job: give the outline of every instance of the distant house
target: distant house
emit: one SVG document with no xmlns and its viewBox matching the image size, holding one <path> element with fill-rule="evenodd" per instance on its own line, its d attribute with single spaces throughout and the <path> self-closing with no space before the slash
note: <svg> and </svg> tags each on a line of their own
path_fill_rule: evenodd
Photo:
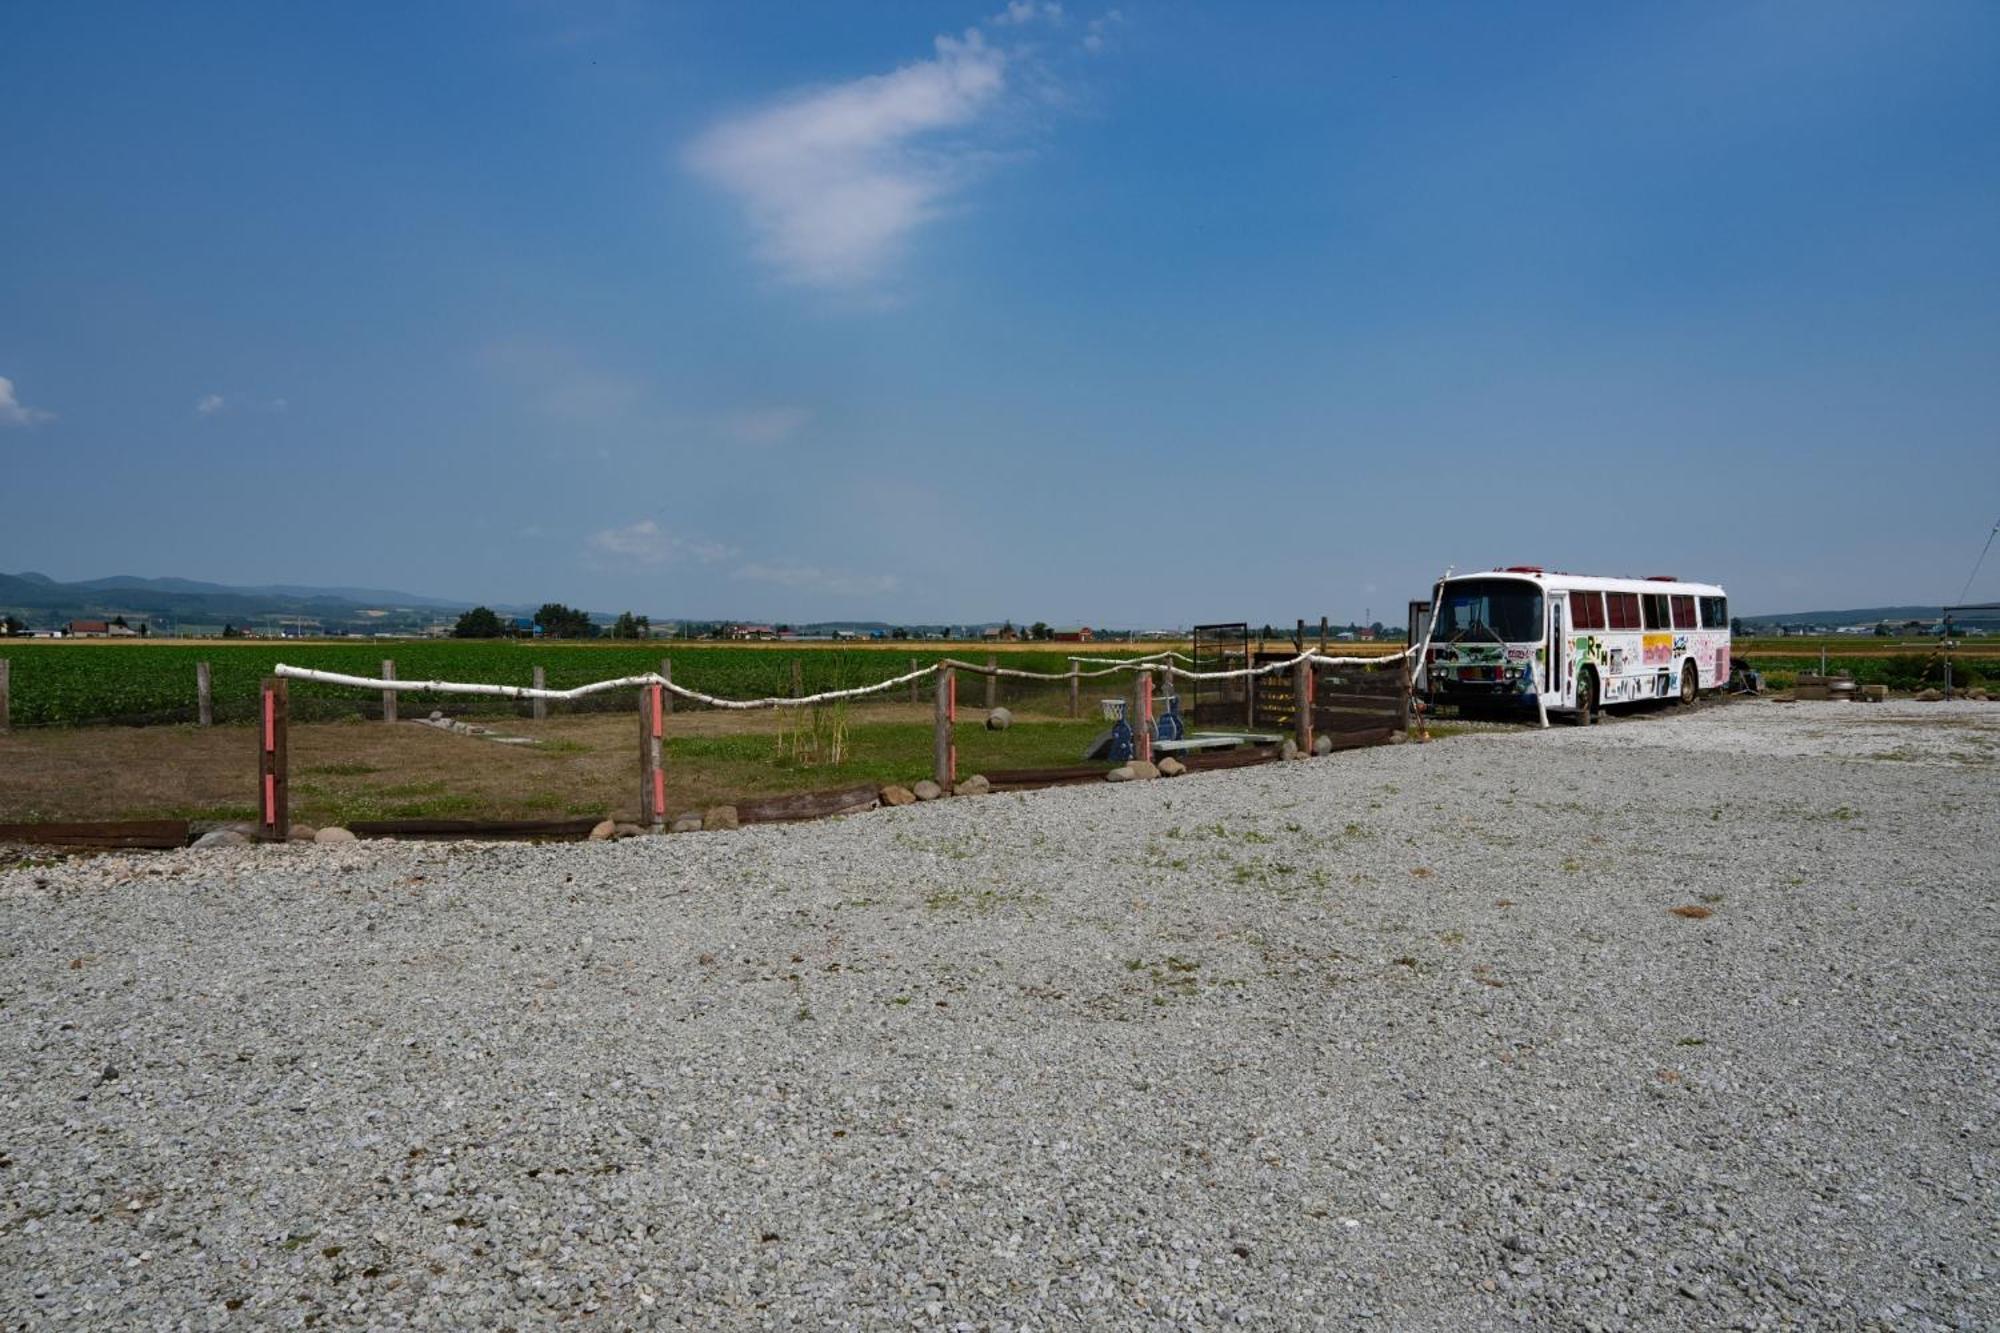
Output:
<svg viewBox="0 0 2000 1333">
<path fill-rule="evenodd" d="M 1018 641 L 1020 637 L 1020 632 L 1010 624 L 999 627 L 986 627 L 981 632 L 981 638 L 985 641 Z"/>
<path fill-rule="evenodd" d="M 1052 641 L 1063 642 L 1089 643 L 1094 640 L 1093 630 L 1086 626 L 1056 628 L 1051 633 Z"/>
<path fill-rule="evenodd" d="M 773 640 L 779 637 L 777 630 L 772 625 L 732 624 L 726 628 L 726 637 L 733 640 Z"/>
<path fill-rule="evenodd" d="M 66 637 L 137 637 L 138 631 L 128 626 L 99 620 L 72 620 L 65 628 Z"/>
</svg>

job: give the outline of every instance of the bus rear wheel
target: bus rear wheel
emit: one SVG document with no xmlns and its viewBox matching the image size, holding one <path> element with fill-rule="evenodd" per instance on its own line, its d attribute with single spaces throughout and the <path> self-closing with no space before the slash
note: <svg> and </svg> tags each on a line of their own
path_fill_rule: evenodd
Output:
<svg viewBox="0 0 2000 1333">
<path fill-rule="evenodd" d="M 1693 660 L 1689 659 L 1683 665 L 1680 684 L 1679 701 L 1681 706 L 1690 706 L 1697 700 L 1699 689 L 1698 669 Z"/>
<path fill-rule="evenodd" d="M 1575 720 L 1578 725 L 1591 725 L 1598 721 L 1597 679 L 1593 670 L 1586 668 L 1578 672 L 1576 691 L 1576 709 Z"/>
</svg>

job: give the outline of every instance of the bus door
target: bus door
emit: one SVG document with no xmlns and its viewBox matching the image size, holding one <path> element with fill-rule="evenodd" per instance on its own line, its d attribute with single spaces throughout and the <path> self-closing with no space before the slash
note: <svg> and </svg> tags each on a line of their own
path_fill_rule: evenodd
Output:
<svg viewBox="0 0 2000 1333">
<path fill-rule="evenodd" d="M 1573 702 L 1573 683 L 1567 679 L 1567 592 L 1553 591 L 1548 594 L 1549 613 L 1545 638 L 1546 678 L 1543 686 L 1544 692 L 1556 694 L 1558 707 Z"/>
</svg>

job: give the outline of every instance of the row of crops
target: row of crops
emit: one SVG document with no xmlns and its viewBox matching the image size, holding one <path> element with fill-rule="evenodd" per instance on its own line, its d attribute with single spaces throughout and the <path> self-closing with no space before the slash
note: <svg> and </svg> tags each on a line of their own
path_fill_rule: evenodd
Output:
<svg viewBox="0 0 2000 1333">
<path fill-rule="evenodd" d="M 672 658 L 674 682 L 721 697 L 748 698 L 791 693 L 795 661 L 806 693 L 863 685 L 905 673 L 913 659 L 925 665 L 947 656 L 979 660 L 978 649 L 916 651 L 852 646 L 756 647 L 655 643 L 627 646 L 447 640 L 366 644 L 307 641 L 189 644 L 25 641 L 0 644 L 0 656 L 11 661 L 12 720 L 16 726 L 116 723 L 145 725 L 195 721 L 197 713 L 196 663 L 210 663 L 214 717 L 219 723 L 252 718 L 261 681 L 277 663 L 375 677 L 385 657 L 395 660 L 398 678 L 529 685 L 536 665 L 545 668 L 548 687 L 560 689 L 658 669 L 663 656 Z M 379 695 L 295 680 L 289 686 L 293 715 L 306 721 L 379 715 Z M 404 717 L 435 707 L 458 713 L 506 714 L 527 711 L 514 701 L 406 692 L 400 697 Z M 1035 649 L 1006 651 L 1004 665 L 1035 671 L 1066 672 L 1068 652 Z M 1065 686 L 1031 687 L 1008 681 L 1002 685 L 1002 702 L 1055 698 Z M 633 701 L 621 690 L 555 709 L 630 708 Z M 972 703 L 983 699 L 983 682 L 961 685 L 961 698 Z"/>
</svg>

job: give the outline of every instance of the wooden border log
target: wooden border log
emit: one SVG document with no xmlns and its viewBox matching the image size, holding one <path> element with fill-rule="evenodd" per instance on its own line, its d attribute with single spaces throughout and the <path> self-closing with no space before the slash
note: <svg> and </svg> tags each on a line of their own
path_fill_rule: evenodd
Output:
<svg viewBox="0 0 2000 1333">
<path fill-rule="evenodd" d="M 531 702 L 531 715 L 534 721 L 545 721 L 548 715 L 548 703 L 547 699 L 536 697 Z M 532 668 L 531 682 L 534 689 L 546 689 L 546 672 L 543 666 L 537 665 Z"/>
<path fill-rule="evenodd" d="M 345 826 L 359 838 L 403 838 L 423 840 L 518 840 L 537 839 L 571 841 L 584 840 L 600 820 L 598 815 L 558 819 L 498 820 L 440 819 L 413 819 L 352 822 Z"/>
<path fill-rule="evenodd" d="M 189 822 L 184 820 L 144 820 L 140 821 L 10 823 L 0 824 L 0 842 L 50 846 L 167 849 L 187 846 L 189 839 Z"/>
<path fill-rule="evenodd" d="M 873 782 L 814 792 L 797 793 L 735 802 L 739 823 L 763 823 L 799 821 L 857 812 L 873 808 L 879 801 L 880 788 Z"/>
<path fill-rule="evenodd" d="M 1222 752 L 1187 752 L 1177 757 L 1190 772 L 1239 768 L 1277 761 L 1281 752 L 1277 746 L 1263 745 Z"/>
<path fill-rule="evenodd" d="M 260 690 L 261 713 L 259 731 L 259 837 L 268 841 L 285 841 L 289 835 L 288 788 L 288 681 L 278 677 L 265 677 Z"/>
<path fill-rule="evenodd" d="M 385 689 L 382 693 L 382 706 L 383 722 L 393 724 L 398 721 L 397 691 Z M 393 659 L 383 659 L 382 664 L 382 679 L 387 680 L 396 680 L 396 665 Z"/>
<path fill-rule="evenodd" d="M 1080 784 L 1090 782 L 1104 782 L 1106 774 L 1116 765 L 1099 763 L 1039 768 L 988 771 L 985 775 L 994 790 L 1014 790 Z"/>
<path fill-rule="evenodd" d="M 210 663 L 206 661 L 198 661 L 196 666 L 197 712 L 197 725 L 201 727 L 209 727 L 213 725 L 213 708 L 212 675 Z"/>
</svg>

